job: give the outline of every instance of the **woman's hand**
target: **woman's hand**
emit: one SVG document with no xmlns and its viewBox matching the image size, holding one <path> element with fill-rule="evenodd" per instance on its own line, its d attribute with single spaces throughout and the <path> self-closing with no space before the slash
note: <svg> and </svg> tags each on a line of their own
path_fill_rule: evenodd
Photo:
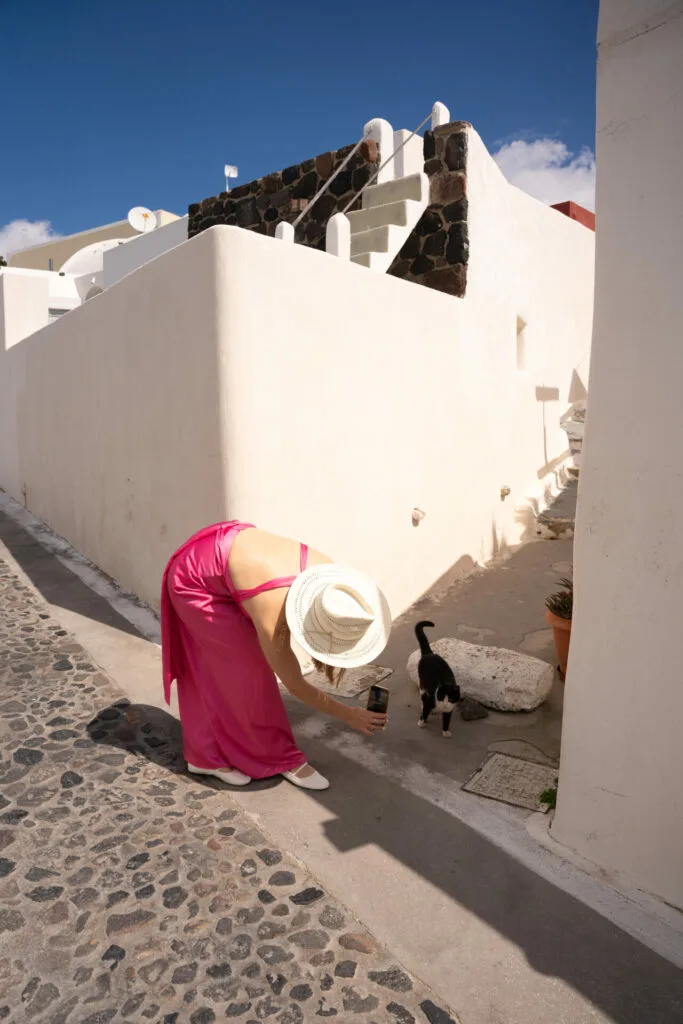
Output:
<svg viewBox="0 0 683 1024">
<path fill-rule="evenodd" d="M 386 726 L 388 719 L 388 715 L 367 710 L 363 708 L 352 708 L 347 709 L 345 720 L 350 727 L 369 736 L 373 736 L 375 732 L 382 731 Z"/>
</svg>

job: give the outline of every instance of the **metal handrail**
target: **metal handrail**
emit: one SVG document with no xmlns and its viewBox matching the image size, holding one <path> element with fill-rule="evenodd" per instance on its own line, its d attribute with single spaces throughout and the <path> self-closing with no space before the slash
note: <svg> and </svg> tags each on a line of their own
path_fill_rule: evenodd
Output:
<svg viewBox="0 0 683 1024">
<path fill-rule="evenodd" d="M 370 137 L 370 133 L 367 133 L 357 142 L 349 153 L 336 170 L 318 191 L 294 221 L 292 225 L 294 230 L 318 200 L 327 190 L 335 179 L 347 165 L 360 148 L 363 143 Z"/>
<path fill-rule="evenodd" d="M 353 204 L 357 201 L 367 187 L 373 183 L 381 172 L 395 157 L 405 146 L 424 126 L 433 117 L 431 112 L 393 152 L 377 169 L 369 179 L 352 198 L 341 212 L 345 215 Z"/>
</svg>

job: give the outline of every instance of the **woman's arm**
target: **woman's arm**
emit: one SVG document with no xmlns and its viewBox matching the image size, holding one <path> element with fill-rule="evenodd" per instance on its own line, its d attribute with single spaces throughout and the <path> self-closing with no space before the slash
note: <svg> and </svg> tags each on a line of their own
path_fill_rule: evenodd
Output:
<svg viewBox="0 0 683 1024">
<path fill-rule="evenodd" d="M 285 603 L 282 590 L 266 591 L 244 602 L 245 606 L 256 629 L 260 645 L 269 665 L 289 692 L 310 707 L 327 714 L 368 735 L 372 735 L 375 730 L 383 728 L 386 723 L 386 716 L 355 707 L 349 707 L 304 680 L 298 660 L 291 646 L 291 638 L 285 615 Z"/>
</svg>

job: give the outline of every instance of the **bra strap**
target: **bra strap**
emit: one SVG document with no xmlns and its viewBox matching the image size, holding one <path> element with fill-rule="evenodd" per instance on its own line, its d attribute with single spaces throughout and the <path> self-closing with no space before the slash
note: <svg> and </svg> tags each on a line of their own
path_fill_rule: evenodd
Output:
<svg viewBox="0 0 683 1024">
<path fill-rule="evenodd" d="M 234 596 L 240 603 L 267 591 L 289 587 L 295 580 L 296 576 L 282 577 L 273 579 L 248 590 L 236 591 Z"/>
<path fill-rule="evenodd" d="M 291 586 L 297 576 L 287 576 L 273 579 L 248 590 L 236 591 L 234 596 L 240 603 L 261 593 L 277 589 L 285 588 Z M 308 554 L 309 550 L 307 545 L 301 543 L 300 548 L 300 571 L 303 572 L 307 568 Z"/>
</svg>

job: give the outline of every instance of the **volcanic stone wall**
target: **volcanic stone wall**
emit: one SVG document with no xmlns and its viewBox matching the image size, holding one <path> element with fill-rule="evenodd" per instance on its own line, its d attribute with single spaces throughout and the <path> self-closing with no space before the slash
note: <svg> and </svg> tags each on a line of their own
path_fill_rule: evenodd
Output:
<svg viewBox="0 0 683 1024">
<path fill-rule="evenodd" d="M 341 149 L 323 154 L 262 178 L 189 206 L 188 238 L 215 225 L 238 226 L 274 237 L 276 225 L 281 221 L 293 222 L 325 182 L 330 179 L 354 147 L 348 146 Z M 332 182 L 328 190 L 305 216 L 296 228 L 296 241 L 321 250 L 325 249 L 326 224 L 332 215 L 343 210 L 356 194 L 370 179 L 379 164 L 379 151 L 376 143 L 368 139 Z M 359 209 L 362 201 L 357 199 L 350 209 Z"/>
</svg>

